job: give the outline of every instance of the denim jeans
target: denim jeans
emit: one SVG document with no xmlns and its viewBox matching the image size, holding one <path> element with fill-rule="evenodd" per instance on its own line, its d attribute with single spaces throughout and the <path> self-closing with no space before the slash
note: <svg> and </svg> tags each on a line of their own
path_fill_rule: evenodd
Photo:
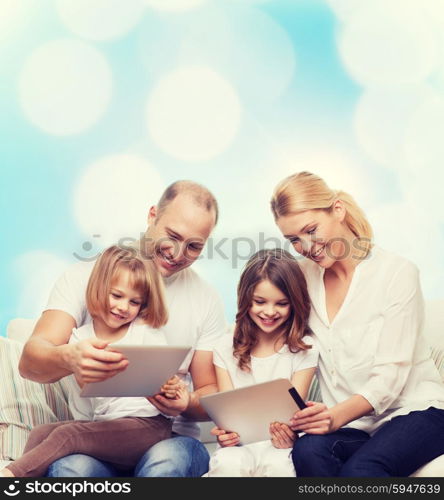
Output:
<svg viewBox="0 0 444 500">
<path fill-rule="evenodd" d="M 139 477 L 199 477 L 208 471 L 209 455 L 204 445 L 198 440 L 191 437 L 177 435 L 171 438 L 161 441 L 152 447 L 142 456 L 134 470 L 134 476 Z M 59 459 L 50 466 L 47 473 L 47 477 L 105 477 L 128 476 L 128 472 L 123 473 L 107 463 L 86 455 L 75 454 Z"/>
<path fill-rule="evenodd" d="M 414 411 L 406 415 L 396 417 L 381 427 L 372 437 L 360 430 L 349 428 L 343 428 L 327 435 L 305 435 L 296 441 L 292 452 L 292 456 L 297 476 L 304 477 L 326 476 L 359 477 L 382 477 L 387 476 L 406 477 L 425 464 L 444 453 L 444 411 L 432 407 L 423 411 Z"/>
</svg>

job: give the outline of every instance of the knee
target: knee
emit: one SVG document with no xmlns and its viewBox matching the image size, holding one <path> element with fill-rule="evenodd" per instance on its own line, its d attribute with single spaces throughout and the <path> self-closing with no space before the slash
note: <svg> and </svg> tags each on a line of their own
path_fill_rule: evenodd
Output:
<svg viewBox="0 0 444 500">
<path fill-rule="evenodd" d="M 389 465 L 384 462 L 381 458 L 369 456 L 365 456 L 362 454 L 358 454 L 348 459 L 341 468 L 338 475 L 341 477 L 384 477 L 398 475 L 391 471 Z"/>
<path fill-rule="evenodd" d="M 54 425 L 52 424 L 42 424 L 37 426 L 32 429 L 29 436 L 28 441 L 32 440 L 38 443 L 44 440 L 54 429 Z"/>
<path fill-rule="evenodd" d="M 297 474 L 298 468 L 303 464 L 311 463 L 317 461 L 319 456 L 327 445 L 323 435 L 311 435 L 307 434 L 302 437 L 297 439 L 294 444 L 291 454 L 293 463 Z"/>
<path fill-rule="evenodd" d="M 107 465 L 92 457 L 80 454 L 73 454 L 59 459 L 49 466 L 47 473 L 47 477 L 108 477 L 113 475 L 113 473 Z"/>
<path fill-rule="evenodd" d="M 135 476 L 142 477 L 199 477 L 208 471 L 209 454 L 202 443 L 196 439 L 185 436 L 179 436 L 161 441 L 153 446 L 143 455 L 135 469 Z"/>
</svg>

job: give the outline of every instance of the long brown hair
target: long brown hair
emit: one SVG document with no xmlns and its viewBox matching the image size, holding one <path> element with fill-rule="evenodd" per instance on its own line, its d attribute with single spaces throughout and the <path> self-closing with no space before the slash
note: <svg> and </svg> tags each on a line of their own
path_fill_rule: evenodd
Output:
<svg viewBox="0 0 444 500">
<path fill-rule="evenodd" d="M 130 286 L 136 290 L 144 299 L 138 315 L 145 323 L 154 328 L 158 328 L 166 324 L 168 316 L 164 295 L 164 286 L 157 269 L 151 260 L 143 259 L 136 249 L 124 249 L 114 245 L 103 252 L 96 262 L 89 279 L 86 294 L 86 303 L 88 311 L 93 318 L 99 316 L 109 308 L 109 294 L 114 280 L 120 271 L 128 270 L 130 274 Z"/>
<path fill-rule="evenodd" d="M 290 315 L 283 327 L 285 342 L 291 352 L 312 348 L 302 341 L 302 337 L 311 332 L 308 326 L 308 322 L 310 311 L 310 302 L 305 279 L 296 259 L 289 253 L 283 249 L 259 250 L 249 260 L 241 275 L 237 290 L 238 298 L 238 309 L 233 341 L 233 354 L 238 360 L 239 367 L 245 371 L 250 371 L 251 359 L 251 351 L 257 343 L 257 326 L 250 317 L 249 312 L 252 304 L 254 291 L 257 285 L 264 280 L 268 280 L 286 296 L 290 304 Z"/>
</svg>

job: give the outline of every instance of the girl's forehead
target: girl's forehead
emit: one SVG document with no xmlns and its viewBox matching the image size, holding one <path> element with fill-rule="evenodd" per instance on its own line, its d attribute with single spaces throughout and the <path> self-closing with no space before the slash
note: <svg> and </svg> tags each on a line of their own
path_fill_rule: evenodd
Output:
<svg viewBox="0 0 444 500">
<path fill-rule="evenodd" d="M 276 297 L 280 297 L 285 298 L 286 296 L 281 290 L 268 279 L 264 279 L 257 283 L 254 289 L 254 293 L 259 295 Z"/>
</svg>

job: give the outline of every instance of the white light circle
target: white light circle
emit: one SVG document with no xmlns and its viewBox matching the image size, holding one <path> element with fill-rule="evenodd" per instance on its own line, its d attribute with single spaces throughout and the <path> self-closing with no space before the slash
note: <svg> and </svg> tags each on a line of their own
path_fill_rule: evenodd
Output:
<svg viewBox="0 0 444 500">
<path fill-rule="evenodd" d="M 68 29 L 77 35 L 87 39 L 99 41 L 108 40 L 120 37 L 128 33 L 139 21 L 142 17 L 146 7 L 143 0 L 56 0 L 56 7 L 62 21 Z"/>
<path fill-rule="evenodd" d="M 428 175 L 435 174 L 439 171 L 441 176 L 444 154 L 444 142 L 443 138 L 444 124 L 444 96 L 428 101 L 419 108 L 411 118 L 408 129 L 406 133 L 404 150 L 406 161 L 412 171 L 421 172 L 422 175 Z"/>
<path fill-rule="evenodd" d="M 0 3 L 0 40 L 4 40 L 9 35 L 16 29 L 17 25 L 21 20 L 24 10 L 23 0 L 2 0 Z"/>
<path fill-rule="evenodd" d="M 79 180 L 73 192 L 73 208 L 74 216 L 80 228 L 85 235 L 90 238 L 95 237 L 94 242 L 99 246 L 105 247 L 117 242 L 122 238 L 128 238 L 139 239 L 141 234 L 146 231 L 149 206 L 157 204 L 164 187 L 163 182 L 157 170 L 146 160 L 134 155 L 116 155 L 103 158 L 89 165 Z"/>
<path fill-rule="evenodd" d="M 331 144 L 313 144 L 310 149 L 299 149 L 283 146 L 278 152 L 265 182 L 269 184 L 274 189 L 278 183 L 286 177 L 301 171 L 308 171 L 322 178 L 331 189 L 344 191 L 351 195 L 361 207 L 370 206 L 374 201 L 375 190 L 372 189 L 373 181 L 366 168 L 354 157 Z"/>
<path fill-rule="evenodd" d="M 437 95 L 430 88 L 424 85 L 414 85 L 389 88 L 369 88 L 361 96 L 356 107 L 354 119 L 354 128 L 358 142 L 372 159 L 384 166 L 396 169 L 402 161 L 402 156 L 406 131 L 410 120 L 418 108 L 428 101 L 432 100 Z"/>
<path fill-rule="evenodd" d="M 444 212 L 442 208 L 442 187 L 444 183 L 444 171 L 443 167 L 444 149 L 443 133 L 444 127 L 444 98 L 438 97 L 422 105 L 411 118 L 405 137 L 404 150 L 404 171 L 400 171 L 402 187 L 414 204 L 428 209 L 429 213 L 444 223 Z"/>
<path fill-rule="evenodd" d="M 410 0 L 394 1 L 388 2 L 384 0 L 374 0 L 367 2 L 344 25 L 338 42 L 340 53 L 345 65 L 352 77 L 365 86 L 386 86 L 421 82 L 435 69 L 438 61 L 437 40 L 430 22 L 419 4 Z"/>
<path fill-rule="evenodd" d="M 104 56 L 96 49 L 81 41 L 66 39 L 45 43 L 33 51 L 26 61 L 21 72 L 19 84 L 20 101 L 25 114 L 32 123 L 46 132 L 55 135 L 67 135 L 79 133 L 93 125 L 104 113 L 110 100 L 112 92 L 112 76 L 110 68 Z"/>
<path fill-rule="evenodd" d="M 208 0 L 144 0 L 146 5 L 160 11 L 168 11 L 172 12 L 185 11 L 200 6 Z"/>
<path fill-rule="evenodd" d="M 38 318 L 41 314 L 46 306 L 50 293 L 56 281 L 61 275 L 70 265 L 69 261 L 63 259 L 58 256 L 42 250 L 37 250 L 25 253 L 17 257 L 13 263 L 13 269 L 15 270 L 21 290 L 21 294 L 18 300 L 17 309 L 15 313 L 17 317 L 28 318 Z"/>
<path fill-rule="evenodd" d="M 217 73 L 206 67 L 187 67 L 170 73 L 160 81 L 150 94 L 147 106 L 147 120 L 149 133 L 158 146 L 168 154 L 181 160 L 193 162 L 205 161 L 219 154 L 229 147 L 239 128 L 241 116 L 241 105 L 233 87 Z"/>
<path fill-rule="evenodd" d="M 379 205 L 369 212 L 369 219 L 375 233 L 375 242 L 383 248 L 408 258 L 418 266 L 421 272 L 421 282 L 424 294 L 427 298 L 431 298 L 442 289 L 442 276 L 444 272 L 444 262 L 442 258 L 444 250 L 444 240 L 442 231 L 435 217 L 417 203 L 400 202 Z"/>
<path fill-rule="evenodd" d="M 343 22 L 347 22 L 364 4 L 364 2 L 353 0 L 324 0 L 327 4 L 333 11 L 339 20 Z"/>
<path fill-rule="evenodd" d="M 244 100 L 250 100 L 255 107 L 264 102 L 269 103 L 277 99 L 286 91 L 295 75 L 296 65 L 296 56 L 292 41 L 286 30 L 269 15 L 259 9 L 249 8 L 238 8 L 230 11 L 229 24 L 229 30 L 225 43 L 228 49 L 220 62 L 223 71 L 238 89 Z"/>
</svg>

